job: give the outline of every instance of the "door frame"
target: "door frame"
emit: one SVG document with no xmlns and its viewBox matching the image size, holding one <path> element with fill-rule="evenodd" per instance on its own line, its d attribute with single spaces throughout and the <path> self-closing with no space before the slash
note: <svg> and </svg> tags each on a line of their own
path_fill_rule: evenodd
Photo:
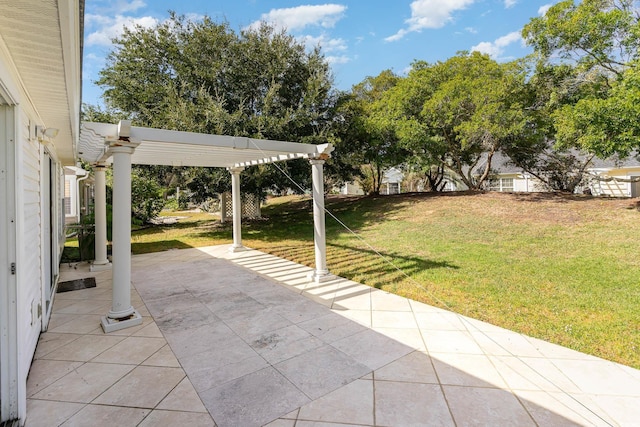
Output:
<svg viewBox="0 0 640 427">
<path fill-rule="evenodd" d="M 17 171 L 16 163 L 17 113 L 16 105 L 3 89 L 0 81 L 0 200 L 6 201 L 0 207 L 0 392 L 0 421 L 19 419 L 19 391 L 18 330 L 17 287 L 19 270 L 18 266 L 17 237 L 17 198 L 16 191 L 17 181 L 16 177 Z"/>
</svg>

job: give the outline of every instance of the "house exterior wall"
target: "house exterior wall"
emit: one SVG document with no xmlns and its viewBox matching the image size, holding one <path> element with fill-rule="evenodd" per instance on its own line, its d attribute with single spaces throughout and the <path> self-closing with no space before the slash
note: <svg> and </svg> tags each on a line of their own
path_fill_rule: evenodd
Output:
<svg viewBox="0 0 640 427">
<path fill-rule="evenodd" d="M 497 174 L 491 177 L 486 184 L 486 189 L 490 191 L 513 192 L 543 192 L 547 191 L 543 184 L 536 178 L 529 175 L 518 173 L 513 173 L 509 174 L 505 173 L 506 174 Z"/>
<path fill-rule="evenodd" d="M 18 242 L 17 247 L 19 252 L 17 293 L 18 319 L 18 345 L 20 352 L 18 379 L 21 384 L 26 381 L 42 324 L 37 307 L 42 305 L 43 276 L 42 243 L 42 229 L 41 182 L 40 178 L 41 164 L 40 144 L 35 140 L 29 139 L 30 118 L 24 110 L 20 108 L 16 140 L 18 151 L 18 168 L 17 172 L 19 201 L 18 206 Z"/>
<path fill-rule="evenodd" d="M 630 167 L 628 168 L 620 168 L 605 170 L 597 170 L 589 171 L 593 174 L 605 178 L 614 178 L 613 180 L 604 180 L 592 179 L 589 185 L 593 195 L 617 197 L 640 197 L 640 183 L 634 182 L 624 182 L 636 178 L 640 178 L 640 167 Z M 616 180 L 615 178 L 621 178 L 623 181 Z"/>
<path fill-rule="evenodd" d="M 404 178 L 404 174 L 398 169 L 394 168 L 391 168 L 385 171 L 381 183 L 380 194 L 386 195 L 397 194 L 401 194 L 401 188 L 402 182 Z"/>
<path fill-rule="evenodd" d="M 7 268 L 0 270 L 2 299 L 0 308 L 5 314 L 0 322 L 5 333 L 1 337 L 0 346 L 4 347 L 0 355 L 0 361 L 2 365 L 1 386 L 3 403 L 0 421 L 18 419 L 23 422 L 26 415 L 26 382 L 40 332 L 48 322 L 52 296 L 52 286 L 57 279 L 61 249 L 64 244 L 64 216 L 61 197 L 64 186 L 62 167 L 55 159 L 55 148 L 45 148 L 35 136 L 35 126 L 40 124 L 36 110 L 8 65 L 12 60 L 0 48 L 0 99 L 9 105 L 2 108 L 11 110 L 12 123 L 11 130 L 6 126 L 2 131 L 8 134 L 0 140 L 2 155 L 6 156 L 4 166 L 12 168 L 9 178 L 2 184 L 12 188 L 6 193 L 14 200 L 3 202 L 0 220 L 4 222 L 3 227 L 8 237 L 15 229 L 15 243 L 9 251 L 2 251 L 3 258 L 2 263 L 8 265 L 16 264 L 14 272 Z M 44 162 L 52 166 L 45 174 Z M 44 228 L 44 220 L 48 221 L 50 227 Z M 3 92 L 10 101 L 3 98 Z"/>
<path fill-rule="evenodd" d="M 347 182 L 340 188 L 340 193 L 344 195 L 364 195 L 364 192 L 359 184 L 355 182 Z"/>
<path fill-rule="evenodd" d="M 40 144 L 35 140 L 29 140 L 29 117 L 21 110 L 19 125 L 20 129 L 18 136 L 18 144 L 21 148 L 22 159 L 19 169 L 19 178 L 22 182 L 21 190 L 22 196 L 22 230 L 20 237 L 22 241 L 19 247 L 22 252 L 23 273 L 19 287 L 21 299 L 18 304 L 22 307 L 31 307 L 31 300 L 38 301 L 40 296 L 40 278 L 42 271 L 41 245 L 42 241 L 42 222 L 41 187 L 42 183 L 40 178 L 41 164 Z M 35 332 L 31 325 L 31 319 L 24 319 L 25 332 L 24 337 L 29 346 L 37 340 L 39 329 Z"/>
</svg>

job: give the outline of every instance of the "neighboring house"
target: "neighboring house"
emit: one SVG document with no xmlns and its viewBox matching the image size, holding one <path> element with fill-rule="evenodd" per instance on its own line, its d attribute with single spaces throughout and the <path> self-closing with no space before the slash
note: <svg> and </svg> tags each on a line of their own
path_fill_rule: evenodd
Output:
<svg viewBox="0 0 640 427">
<path fill-rule="evenodd" d="M 386 195 L 399 194 L 401 193 L 402 186 L 402 182 L 404 178 L 404 175 L 402 171 L 394 167 L 392 167 L 384 172 L 381 182 L 380 194 Z"/>
<path fill-rule="evenodd" d="M 442 183 L 441 192 L 448 192 L 457 191 L 461 184 L 458 179 L 457 181 L 450 172 L 445 172 L 443 178 Z M 425 177 L 415 182 L 408 182 L 408 192 L 423 192 L 428 191 L 428 184 Z"/>
<path fill-rule="evenodd" d="M 602 195 L 616 197 L 640 197 L 640 161 L 634 157 L 623 160 L 614 159 L 602 160 L 595 157 L 587 171 L 591 174 L 587 185 L 593 195 Z"/>
<path fill-rule="evenodd" d="M 500 153 L 495 153 L 492 158 L 491 167 L 492 172 L 486 184 L 486 189 L 490 191 L 507 192 L 542 192 L 547 191 L 543 183 L 538 179 L 511 163 L 508 157 Z M 480 170 L 484 170 L 485 162 L 481 162 L 481 164 L 475 169 Z"/>
<path fill-rule="evenodd" d="M 640 197 L 640 162 L 634 156 L 624 160 L 614 159 L 603 160 L 598 158 L 593 158 L 585 170 L 584 183 L 576 190 L 580 192 L 589 193 L 599 196 L 624 197 Z M 486 185 L 486 189 L 490 191 L 509 192 L 544 192 L 549 190 L 541 181 L 510 163 L 509 159 L 500 153 L 496 153 L 492 159 L 492 173 Z M 478 167 L 479 171 L 484 168 L 483 163 Z"/>
<path fill-rule="evenodd" d="M 411 180 L 411 174 L 408 180 L 399 168 L 394 167 L 383 172 L 383 178 L 380 190 L 380 194 L 400 194 L 402 191 L 402 185 L 404 182 L 409 192 L 423 192 L 428 191 L 428 186 L 425 182 L 424 178 Z M 356 182 L 346 182 L 337 191 L 343 195 L 363 195 L 365 194 L 360 184 Z M 446 172 L 443 179 L 444 185 L 441 191 L 445 192 L 452 191 L 457 191 L 459 184 L 457 180 L 452 177 L 450 173 Z"/>
<path fill-rule="evenodd" d="M 76 165 L 76 149 L 80 122 L 82 19 L 84 2 L 76 0 L 45 1 L 37 0 L 12 0 L 2 2 L 0 17 L 0 336 L 0 422 L 16 420 L 23 424 L 26 413 L 26 381 L 40 332 L 47 327 L 52 305 L 52 296 L 59 272 L 59 262 L 65 239 L 65 182 L 64 167 Z"/>
<path fill-rule="evenodd" d="M 364 195 L 364 192 L 362 188 L 359 183 L 355 182 L 347 182 L 343 184 L 343 186 L 339 189 L 339 193 L 343 195 Z"/>
<path fill-rule="evenodd" d="M 64 199 L 65 223 L 70 224 L 79 223 L 81 220 L 81 216 L 87 214 L 89 210 L 89 202 L 92 198 L 91 189 L 90 185 L 92 182 L 88 171 L 76 166 L 68 166 L 64 168 Z"/>
</svg>

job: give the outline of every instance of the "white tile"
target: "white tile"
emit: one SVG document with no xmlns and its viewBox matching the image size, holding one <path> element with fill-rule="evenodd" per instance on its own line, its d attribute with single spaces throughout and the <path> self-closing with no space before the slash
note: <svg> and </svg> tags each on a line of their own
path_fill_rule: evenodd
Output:
<svg viewBox="0 0 640 427">
<path fill-rule="evenodd" d="M 515 426 L 523 427 L 536 425 L 518 399 L 507 391 L 498 389 L 450 386 L 443 386 L 444 392 L 456 425 Z"/>
<path fill-rule="evenodd" d="M 206 409 L 203 404 L 188 378 L 185 377 L 158 405 L 156 408 L 157 409 L 192 412 L 196 412 L 207 413 Z"/>
<path fill-rule="evenodd" d="M 151 366 L 178 367 L 181 366 L 174 354 L 169 346 L 165 344 L 164 346 L 142 363 L 142 365 Z"/>
<path fill-rule="evenodd" d="M 425 353 L 419 351 L 415 351 L 394 361 L 387 365 L 380 368 L 374 372 L 375 381 L 386 381 L 425 383 L 438 384 L 438 379 L 434 370 L 430 356 Z"/>
<path fill-rule="evenodd" d="M 51 360 L 34 360 L 31 366 L 27 380 L 27 397 L 31 396 L 43 389 L 77 368 L 82 365 L 82 362 L 61 361 Z"/>
<path fill-rule="evenodd" d="M 136 427 L 150 411 L 146 409 L 117 407 L 97 405 L 87 405 L 80 411 L 63 424 L 64 427 L 107 426 L 113 426 L 115 425 L 125 427 L 129 426 Z"/>
<path fill-rule="evenodd" d="M 332 345 L 361 363 L 374 370 L 386 365 L 391 362 L 413 351 L 414 349 L 398 342 L 372 330 L 367 330 L 354 335 L 332 343 Z"/>
<path fill-rule="evenodd" d="M 406 328 L 419 329 L 413 313 L 409 311 L 402 312 L 396 311 L 386 311 L 372 310 L 372 326 L 375 328 Z"/>
<path fill-rule="evenodd" d="M 506 384 L 488 356 L 483 355 L 463 354 L 452 354 L 440 355 L 431 353 L 435 369 L 442 384 L 464 386 L 487 387 L 505 388 Z"/>
<path fill-rule="evenodd" d="M 109 349 L 103 352 L 92 360 L 95 362 L 112 363 L 138 364 L 142 363 L 166 344 L 165 338 L 132 337 L 128 337 L 123 340 Z"/>
<path fill-rule="evenodd" d="M 416 426 L 420 425 L 437 426 L 455 426 L 439 385 L 383 381 L 375 381 L 375 401 L 376 425 L 387 426 Z"/>
<path fill-rule="evenodd" d="M 408 299 L 400 296 L 376 289 L 372 289 L 371 294 L 371 298 L 372 310 L 381 311 L 408 312 L 412 312 L 411 306 Z"/>
<path fill-rule="evenodd" d="M 138 426 L 143 427 L 169 426 L 202 427 L 214 427 L 216 426 L 211 416 L 207 413 L 195 413 L 180 411 L 153 410 Z"/>
<path fill-rule="evenodd" d="M 298 416 L 298 420 L 331 422 L 336 423 L 374 425 L 374 406 L 373 385 L 373 381 L 357 380 L 313 401 L 301 407 Z"/>
<path fill-rule="evenodd" d="M 27 399 L 27 416 L 25 425 L 29 427 L 45 427 L 58 426 L 83 408 L 86 404 L 77 403 L 61 402 L 45 400 L 41 400 Z"/>
<path fill-rule="evenodd" d="M 96 399 L 94 403 L 116 406 L 122 406 L 144 408 L 153 408 L 173 390 L 176 386 L 185 376 L 184 371 L 180 368 L 138 366 L 126 375 Z"/>
<path fill-rule="evenodd" d="M 75 369 L 60 379 L 32 396 L 35 399 L 42 399 L 71 402 L 88 403 L 92 401 L 115 383 L 135 367 L 131 365 L 122 365 L 91 363 L 86 363 Z"/>
<path fill-rule="evenodd" d="M 421 330 L 425 342 L 428 350 L 431 353 L 451 353 L 484 354 L 474 339 L 468 332 L 462 331 L 447 331 Z"/>
</svg>

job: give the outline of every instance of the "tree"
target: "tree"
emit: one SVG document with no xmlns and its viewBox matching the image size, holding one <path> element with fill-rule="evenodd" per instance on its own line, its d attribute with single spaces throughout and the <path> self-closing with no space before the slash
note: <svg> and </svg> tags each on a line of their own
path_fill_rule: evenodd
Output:
<svg viewBox="0 0 640 427">
<path fill-rule="evenodd" d="M 577 4 L 572 0 L 565 0 L 551 7 L 543 17 L 534 18 L 524 28 L 523 35 L 528 44 L 533 46 L 542 63 L 550 65 L 565 64 L 575 70 L 560 87 L 571 88 L 580 95 L 570 102 L 559 105 L 551 114 L 554 124 L 556 142 L 563 147 L 578 147 L 606 158 L 616 154 L 623 158 L 640 148 L 640 126 L 638 106 L 638 67 L 640 55 L 640 17 L 637 12 L 640 2 L 633 0 L 583 0 Z"/>
<path fill-rule="evenodd" d="M 619 78 L 611 84 L 611 89 L 606 98 L 591 97 L 582 99 L 572 106 L 565 106 L 557 111 L 554 116 L 558 140 L 565 143 L 574 142 L 580 147 L 595 153 L 604 158 L 616 155 L 624 159 L 634 152 L 640 151 L 640 70 L 637 61 L 624 71 Z"/>
<path fill-rule="evenodd" d="M 162 191 L 160 187 L 154 180 L 140 176 L 132 172 L 131 194 L 132 220 L 134 223 L 143 224 L 156 217 L 164 207 L 165 201 L 162 195 Z"/>
<path fill-rule="evenodd" d="M 360 180 L 365 191 L 375 194 L 379 193 L 383 176 L 383 172 L 386 168 L 397 165 L 405 160 L 406 152 L 399 144 L 393 129 L 383 122 L 377 121 L 373 118 L 375 104 L 402 79 L 389 70 L 385 70 L 375 77 L 368 76 L 360 83 L 354 86 L 349 94 L 344 96 L 340 105 L 339 111 L 344 120 L 345 125 L 341 133 L 342 138 L 341 143 L 345 150 L 351 154 L 353 163 L 360 165 Z"/>
<path fill-rule="evenodd" d="M 444 168 L 454 172 L 471 189 L 479 189 L 490 174 L 492 157 L 497 151 L 530 137 L 532 127 L 520 101 L 525 75 L 518 63 L 499 64 L 485 55 L 476 52 L 460 54 L 446 61 L 433 64 L 415 62 L 409 75 L 390 90 L 377 102 L 375 119 L 380 127 L 393 129 L 402 144 L 424 168 L 433 171 L 441 177 Z M 475 170 L 482 160 L 484 165 L 481 171 Z M 436 181 L 431 184 L 437 188 L 441 184 Z"/>
<path fill-rule="evenodd" d="M 225 23 L 217 23 L 206 17 L 200 21 L 192 21 L 172 13 L 168 20 L 151 28 L 138 27 L 128 30 L 114 40 L 114 50 L 107 56 L 107 65 L 101 72 L 97 83 L 105 89 L 104 98 L 108 107 L 128 113 L 137 125 L 213 134 L 221 134 L 318 144 L 331 141 L 333 132 L 336 97 L 328 64 L 318 47 L 308 52 L 304 45 L 293 37 L 266 24 L 236 33 Z M 243 175 L 243 191 L 261 191 L 266 188 L 292 187 L 274 166 L 250 167 Z M 297 161 L 284 166 L 298 182 L 309 183 L 309 170 Z M 218 182 L 217 173 L 212 173 L 211 179 Z M 230 181 L 227 173 L 226 186 L 230 189 Z"/>
</svg>

